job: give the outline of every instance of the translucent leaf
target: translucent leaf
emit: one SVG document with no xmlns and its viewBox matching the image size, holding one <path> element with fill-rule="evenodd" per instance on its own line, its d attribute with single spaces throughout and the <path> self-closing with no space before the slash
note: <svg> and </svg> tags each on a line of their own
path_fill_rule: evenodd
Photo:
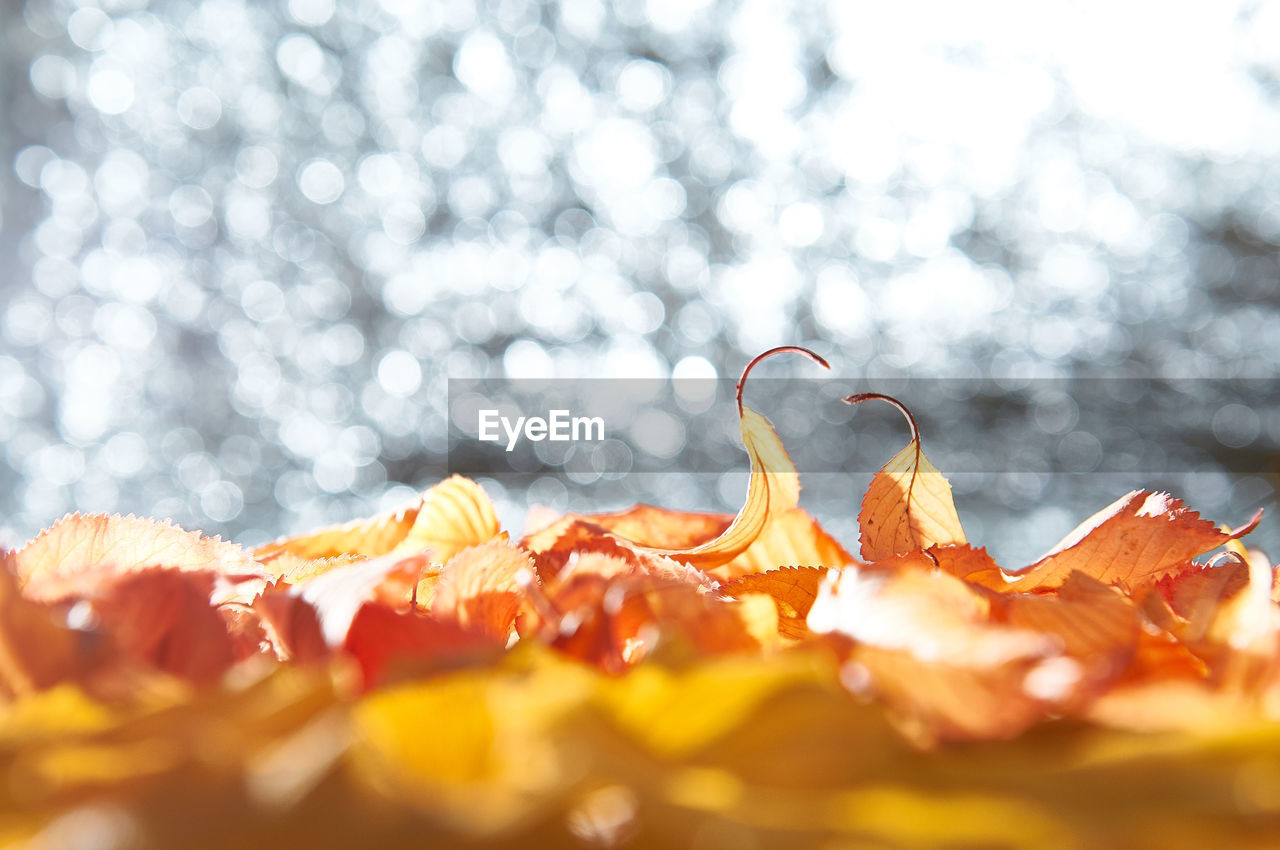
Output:
<svg viewBox="0 0 1280 850">
<path fill-rule="evenodd" d="M 785 567 L 815 567 L 838 568 L 855 563 L 856 559 L 811 516 L 801 508 L 796 507 L 781 513 L 773 514 L 757 538 L 747 550 L 728 563 L 715 569 L 714 574 L 723 579 Z"/>
<path fill-rule="evenodd" d="M 765 593 L 775 602 L 779 620 L 779 630 L 785 637 L 800 638 L 810 634 L 806 620 L 821 585 L 828 573 L 827 568 L 811 567 L 785 567 L 764 572 L 744 575 L 725 585 L 723 591 L 726 595 L 738 597 L 751 593 Z"/>
<path fill-rule="evenodd" d="M 159 567 L 216 573 L 241 584 L 228 588 L 218 601 L 238 600 L 247 601 L 263 588 L 265 575 L 260 565 L 238 545 L 184 530 L 168 522 L 132 516 L 72 514 L 60 520 L 15 553 L 15 571 L 25 595 L 33 599 L 54 600 L 77 595 L 81 574 L 108 568 L 120 572 Z"/>
<path fill-rule="evenodd" d="M 898 408 L 906 418 L 911 428 L 911 441 L 875 475 L 862 503 L 858 519 L 861 532 L 861 555 L 864 560 L 872 561 L 938 545 L 955 545 L 967 543 L 952 497 L 950 484 L 923 453 L 917 425 L 911 413 L 896 399 L 876 393 L 864 393 L 845 398 L 846 403 L 854 404 L 873 399 L 884 400 Z"/>
<path fill-rule="evenodd" d="M 492 504 L 481 487 L 472 480 L 459 476 L 453 476 L 426 491 L 421 497 L 402 508 L 373 517 L 331 526 L 301 535 L 281 538 L 256 548 L 255 555 L 266 563 L 286 552 L 305 561 L 360 555 L 374 557 L 390 554 L 407 555 L 429 550 L 433 561 L 441 564 L 462 549 L 485 541 L 497 535 L 499 527 Z"/>
<path fill-rule="evenodd" d="M 528 553 L 503 540 L 493 540 L 459 552 L 445 565 L 435 586 L 431 610 L 436 619 L 454 621 L 464 628 L 479 631 L 505 645 L 513 627 L 523 594 L 521 576 L 532 582 L 535 577 L 534 564 Z"/>
<path fill-rule="evenodd" d="M 1261 514 L 1235 532 L 1224 532 L 1167 494 L 1134 490 L 1085 521 L 1045 555 L 1024 570 L 1006 576 L 1001 591 L 1024 591 L 1058 587 L 1070 573 L 1077 570 L 1106 584 L 1123 586 L 1131 594 L 1175 570 L 1198 555 L 1219 547 L 1255 528 Z"/>
</svg>

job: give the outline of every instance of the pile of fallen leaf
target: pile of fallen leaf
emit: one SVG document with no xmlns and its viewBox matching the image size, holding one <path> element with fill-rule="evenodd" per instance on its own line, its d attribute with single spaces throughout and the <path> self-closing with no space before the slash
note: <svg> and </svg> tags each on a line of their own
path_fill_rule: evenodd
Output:
<svg viewBox="0 0 1280 850">
<path fill-rule="evenodd" d="M 1099 512 L 1031 566 L 1011 574 L 966 540 L 945 479 L 926 459 L 910 412 L 911 442 L 875 476 L 860 511 L 861 555 L 856 558 L 799 506 L 799 477 L 767 419 L 738 402 L 752 473 L 745 505 L 736 516 L 675 512 L 643 505 L 618 513 L 553 517 L 517 541 L 500 530 L 491 502 L 472 480 L 451 477 L 400 510 L 247 549 L 148 518 L 69 515 L 0 563 L 0 842 L 45 847 L 446 846 L 859 847 L 1276 847 L 1280 839 L 1280 622 L 1274 566 L 1237 540 L 1258 522 L 1221 530 L 1168 495 L 1133 491 Z"/>
</svg>

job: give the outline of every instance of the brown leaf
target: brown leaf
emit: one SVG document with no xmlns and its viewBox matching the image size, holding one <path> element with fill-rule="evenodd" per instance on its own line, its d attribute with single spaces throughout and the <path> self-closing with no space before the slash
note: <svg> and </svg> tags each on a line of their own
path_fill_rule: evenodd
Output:
<svg viewBox="0 0 1280 850">
<path fill-rule="evenodd" d="M 1224 532 L 1167 494 L 1134 490 L 1085 521 L 1038 561 L 1016 574 L 1006 576 L 1003 584 L 992 588 L 1004 591 L 1025 591 L 1049 589 L 1061 585 L 1072 571 L 1077 570 L 1106 584 L 1122 586 L 1132 595 L 1174 571 L 1197 555 L 1207 552 L 1251 531 L 1256 525 L 1260 515 L 1235 532 Z"/>
<path fill-rule="evenodd" d="M 863 560 L 872 561 L 938 545 L 957 545 L 967 543 L 952 499 L 950 484 L 923 453 L 917 425 L 911 413 L 896 399 L 877 393 L 862 393 L 843 399 L 852 405 L 873 399 L 884 400 L 898 408 L 908 420 L 912 435 L 909 444 L 889 461 L 874 477 L 862 504 L 859 516 Z"/>
</svg>

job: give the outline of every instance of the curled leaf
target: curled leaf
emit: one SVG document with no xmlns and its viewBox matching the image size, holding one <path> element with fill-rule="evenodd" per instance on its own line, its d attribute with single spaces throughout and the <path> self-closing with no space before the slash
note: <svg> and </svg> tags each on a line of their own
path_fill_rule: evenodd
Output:
<svg viewBox="0 0 1280 850">
<path fill-rule="evenodd" d="M 922 451 L 918 427 L 914 417 L 904 405 L 892 397 L 877 393 L 862 393 L 847 397 L 843 401 L 854 405 L 872 399 L 883 400 L 897 407 L 911 427 L 911 441 L 875 475 L 863 501 L 859 516 L 863 560 L 872 561 L 938 545 L 959 545 L 967 542 L 953 501 L 949 482 L 928 459 Z"/>
<path fill-rule="evenodd" d="M 760 414 L 743 404 L 742 395 L 745 380 L 758 362 L 777 353 L 792 352 L 801 354 L 828 370 L 830 365 L 817 354 L 799 346 L 782 346 L 763 353 L 749 363 L 738 381 L 737 396 L 743 443 L 750 459 L 751 475 L 746 501 L 729 526 L 714 539 L 692 547 L 677 547 L 645 546 L 644 550 L 668 556 L 702 569 L 710 569 L 729 562 L 748 549 L 758 537 L 771 517 L 797 507 L 799 494 L 799 475 L 769 421 Z"/>
<path fill-rule="evenodd" d="M 454 475 L 427 491 L 410 530 L 392 551 L 399 554 L 410 554 L 429 549 L 434 563 L 444 563 L 465 549 L 491 540 L 499 534 L 499 525 L 493 504 L 478 483 L 465 477 Z"/>
</svg>

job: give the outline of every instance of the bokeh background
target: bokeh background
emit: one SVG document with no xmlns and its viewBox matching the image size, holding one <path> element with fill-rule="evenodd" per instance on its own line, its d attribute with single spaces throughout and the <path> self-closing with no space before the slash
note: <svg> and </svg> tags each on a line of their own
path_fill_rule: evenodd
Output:
<svg viewBox="0 0 1280 850">
<path fill-rule="evenodd" d="M 1024 469 L 970 470 L 955 479 L 960 513 L 1007 563 L 1030 557 L 1130 487 L 1170 487 L 1214 520 L 1234 523 L 1275 502 L 1280 406 L 1275 392 L 1220 397 L 1222 379 L 1274 379 L 1280 366 L 1280 6 L 1245 2 L 935 3 L 449 0 L 203 0 L 0 0 L 0 541 L 14 546 L 68 510 L 142 512 L 250 542 L 395 505 L 447 472 L 448 381 L 453 378 L 735 377 L 749 357 L 779 343 L 811 344 L 849 381 L 944 379 L 1021 389 L 1057 379 L 1191 380 L 1185 406 L 1205 415 L 1137 434 L 1170 459 L 1154 471 L 1025 460 Z M 740 453 L 720 468 L 593 482 L 483 480 L 513 531 L 533 500 L 559 508 L 615 508 L 637 497 L 680 507 L 735 510 L 746 487 Z M 819 473 L 806 478 L 807 506 L 850 542 L 864 477 Z M 982 416 L 930 422 L 955 445 L 1017 444 L 1016 433 Z M 1030 412 L 1066 455 L 1090 439 L 1057 396 Z M 1091 401 L 1093 421 L 1129 421 L 1120 391 Z M 805 416 L 756 405 L 802 439 Z M 799 361 L 762 366 L 767 377 L 813 374 Z M 1279 540 L 1273 515 L 1258 539 Z"/>
</svg>

